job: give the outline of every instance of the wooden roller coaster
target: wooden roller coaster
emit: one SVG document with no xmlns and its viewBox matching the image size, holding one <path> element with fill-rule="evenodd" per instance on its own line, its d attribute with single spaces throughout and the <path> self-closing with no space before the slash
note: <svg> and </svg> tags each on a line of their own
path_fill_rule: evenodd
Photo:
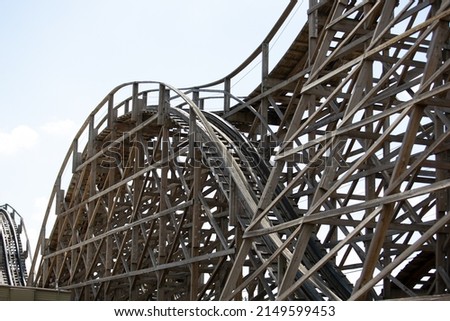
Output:
<svg viewBox="0 0 450 321">
<path fill-rule="evenodd" d="M 271 42 L 300 3 L 290 2 L 272 30 L 255 52 L 234 71 L 219 81 L 197 87 L 180 89 L 158 82 L 134 82 L 121 85 L 111 91 L 90 114 L 74 139 L 56 179 L 42 227 L 28 282 L 30 286 L 71 290 L 73 300 L 381 300 L 447 294 L 450 289 L 449 203 L 450 171 L 450 0 L 387 1 L 373 0 L 310 1 L 306 24 L 274 68 L 269 70 L 269 50 Z M 240 72 L 255 59 L 261 59 L 262 76 L 260 85 L 243 99 L 230 91 Z"/>
</svg>

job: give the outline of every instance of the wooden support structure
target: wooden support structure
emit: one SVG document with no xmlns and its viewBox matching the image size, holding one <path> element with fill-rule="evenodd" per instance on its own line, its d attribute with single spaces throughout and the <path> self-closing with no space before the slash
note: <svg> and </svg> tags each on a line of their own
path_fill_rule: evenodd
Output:
<svg viewBox="0 0 450 321">
<path fill-rule="evenodd" d="M 450 291 L 449 225 L 450 155 L 450 1 L 344 1 L 311 0 L 304 25 L 281 60 L 270 70 L 269 65 L 271 42 L 300 3 L 292 0 L 269 34 L 251 56 L 233 72 L 216 82 L 181 90 L 160 82 L 134 82 L 121 85 L 111 91 L 94 110 L 80 129 L 59 172 L 44 220 L 33 268 L 32 286 L 70 290 L 75 300 L 375 300 L 443 295 Z M 232 93 L 236 78 L 253 59 L 262 60 L 261 81 L 244 100 Z M 70 186 L 61 186 L 62 175 L 70 175 Z M 54 226 L 47 223 L 52 209 L 56 215 Z M 88 137 L 87 146 L 81 146 L 83 137 Z"/>
</svg>

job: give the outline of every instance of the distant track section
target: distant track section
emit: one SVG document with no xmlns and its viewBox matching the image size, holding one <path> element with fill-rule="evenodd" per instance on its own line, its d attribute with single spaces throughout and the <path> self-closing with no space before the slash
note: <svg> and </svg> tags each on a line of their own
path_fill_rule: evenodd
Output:
<svg viewBox="0 0 450 321">
<path fill-rule="evenodd" d="M 22 217 L 10 206 L 6 204 L 1 206 L 0 207 L 0 285 L 25 286 L 27 281 L 27 271 L 25 262 L 29 254 L 28 250 L 29 246 L 25 231 Z M 26 248 L 24 249 L 22 241 L 25 241 Z"/>
</svg>

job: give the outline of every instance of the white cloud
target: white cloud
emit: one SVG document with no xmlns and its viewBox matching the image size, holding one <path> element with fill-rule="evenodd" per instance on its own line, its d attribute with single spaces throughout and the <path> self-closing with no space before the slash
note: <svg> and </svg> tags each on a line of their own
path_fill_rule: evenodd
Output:
<svg viewBox="0 0 450 321">
<path fill-rule="evenodd" d="M 12 155 L 24 150 L 29 150 L 33 148 L 37 144 L 39 136 L 37 132 L 32 128 L 28 126 L 24 125 L 19 125 L 13 129 L 9 132 L 0 132 L 0 155 Z"/>
<path fill-rule="evenodd" d="M 44 132 L 51 135 L 55 135 L 67 137 L 71 137 L 75 135 L 78 128 L 74 121 L 70 120 L 57 120 L 55 121 L 47 122 L 47 123 L 40 127 Z"/>
</svg>

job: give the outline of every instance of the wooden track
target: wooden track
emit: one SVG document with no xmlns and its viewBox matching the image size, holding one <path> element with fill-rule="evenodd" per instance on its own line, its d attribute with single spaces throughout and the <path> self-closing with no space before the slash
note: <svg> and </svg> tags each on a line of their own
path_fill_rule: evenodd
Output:
<svg viewBox="0 0 450 321">
<path fill-rule="evenodd" d="M 271 71 L 268 67 L 270 42 L 298 3 L 292 0 L 270 34 L 245 63 L 221 80 L 205 85 L 181 90 L 158 82 L 136 82 L 121 85 L 111 91 L 89 116 L 75 138 L 59 171 L 45 217 L 33 264 L 33 278 L 28 281 L 33 286 L 71 290 L 74 300 L 375 300 L 445 295 L 450 289 L 449 231 L 450 143 L 449 25 L 450 1 L 312 1 L 308 11 L 308 20 L 286 53 Z M 238 99 L 230 89 L 240 71 L 257 57 L 262 58 L 262 83 L 244 99 Z M 213 109 L 218 117 L 206 112 Z"/>
</svg>

